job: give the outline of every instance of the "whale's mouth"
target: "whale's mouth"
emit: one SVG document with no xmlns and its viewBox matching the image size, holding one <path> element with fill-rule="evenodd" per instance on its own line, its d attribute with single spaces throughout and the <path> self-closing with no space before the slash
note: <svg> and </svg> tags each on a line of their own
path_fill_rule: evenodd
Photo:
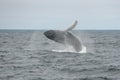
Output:
<svg viewBox="0 0 120 80">
<path fill-rule="evenodd" d="M 50 39 L 50 33 L 49 35 L 47 31 L 43 33 L 45 34 L 44 35 L 49 39 Z"/>
<path fill-rule="evenodd" d="M 47 32 L 44 32 L 44 34 L 47 38 Z"/>
<path fill-rule="evenodd" d="M 49 30 L 49 31 L 44 32 L 44 35 L 49 39 L 54 40 L 55 38 L 55 32 L 53 30 Z"/>
</svg>

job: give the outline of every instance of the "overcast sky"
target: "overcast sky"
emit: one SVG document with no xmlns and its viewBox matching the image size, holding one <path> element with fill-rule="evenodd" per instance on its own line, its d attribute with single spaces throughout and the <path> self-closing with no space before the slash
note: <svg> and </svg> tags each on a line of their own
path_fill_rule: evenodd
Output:
<svg viewBox="0 0 120 80">
<path fill-rule="evenodd" d="M 76 28 L 77 29 L 120 29 L 120 0 L 0 0 L 0 29 L 63 29 L 67 28 L 76 20 L 78 20 L 78 24 Z"/>
</svg>

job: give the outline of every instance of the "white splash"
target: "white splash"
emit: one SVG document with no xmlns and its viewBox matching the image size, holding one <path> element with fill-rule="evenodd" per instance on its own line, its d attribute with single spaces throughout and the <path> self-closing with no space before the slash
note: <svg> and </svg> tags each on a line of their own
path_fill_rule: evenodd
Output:
<svg viewBox="0 0 120 80">
<path fill-rule="evenodd" d="M 82 46 L 82 50 L 78 53 L 87 53 L 87 50 L 85 46 Z"/>
<path fill-rule="evenodd" d="M 82 50 L 80 52 L 76 52 L 73 48 L 69 47 L 68 47 L 64 50 L 51 50 L 54 52 L 67 52 L 80 53 L 87 53 L 87 50 L 85 46 L 82 46 Z"/>
</svg>

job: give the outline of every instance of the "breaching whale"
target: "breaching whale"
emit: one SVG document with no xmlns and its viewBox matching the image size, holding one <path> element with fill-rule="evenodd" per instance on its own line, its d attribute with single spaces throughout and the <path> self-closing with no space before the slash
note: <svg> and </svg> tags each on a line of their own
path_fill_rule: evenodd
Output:
<svg viewBox="0 0 120 80">
<path fill-rule="evenodd" d="M 68 45 L 73 47 L 74 48 L 76 52 L 78 52 L 82 51 L 82 50 L 84 47 L 83 43 L 82 43 L 78 37 L 79 36 L 77 36 L 70 32 L 74 27 L 75 29 L 75 25 L 76 26 L 78 22 L 76 21 L 75 20 L 74 24 L 71 25 L 68 29 L 64 30 L 49 30 L 44 32 L 44 35 L 49 39 L 55 41 L 55 42 L 60 43 L 64 45 Z"/>
</svg>

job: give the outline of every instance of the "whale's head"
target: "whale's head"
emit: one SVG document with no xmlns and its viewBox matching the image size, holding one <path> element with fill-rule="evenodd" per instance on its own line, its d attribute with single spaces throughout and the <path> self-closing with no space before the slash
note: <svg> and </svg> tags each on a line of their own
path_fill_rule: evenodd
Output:
<svg viewBox="0 0 120 80">
<path fill-rule="evenodd" d="M 49 39 L 54 40 L 56 36 L 56 32 L 53 30 L 49 30 L 45 32 L 44 31 L 44 35 Z"/>
</svg>

